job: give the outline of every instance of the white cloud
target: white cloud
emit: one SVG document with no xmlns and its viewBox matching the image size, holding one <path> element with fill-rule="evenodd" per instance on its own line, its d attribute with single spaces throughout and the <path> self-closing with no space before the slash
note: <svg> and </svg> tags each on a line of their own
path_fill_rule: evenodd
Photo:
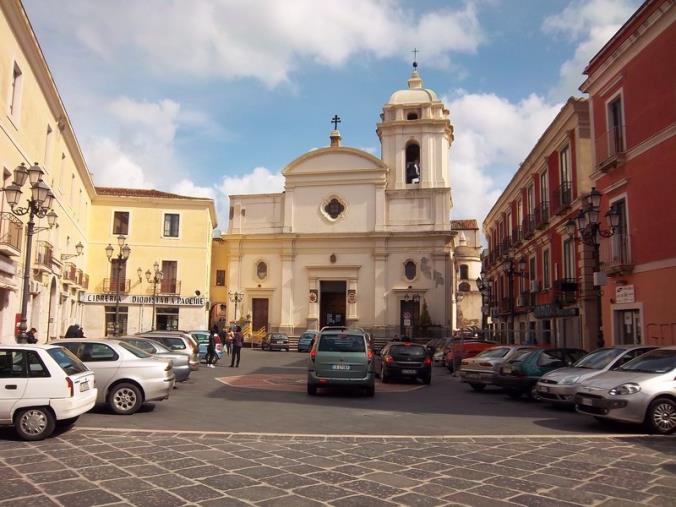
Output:
<svg viewBox="0 0 676 507">
<path fill-rule="evenodd" d="M 281 173 L 274 173 L 263 167 L 257 167 L 250 173 L 239 176 L 224 176 L 218 188 L 224 196 L 234 195 L 282 192 L 284 185 L 284 178 Z"/>
<path fill-rule="evenodd" d="M 272 86 L 287 82 L 299 59 L 308 59 L 327 66 L 341 66 L 359 51 L 379 58 L 398 56 L 410 58 L 410 50 L 414 45 L 421 50 L 421 59 L 429 66 L 449 65 L 452 52 L 474 52 L 484 39 L 474 4 L 469 1 L 456 11 L 449 8 L 425 12 L 418 16 L 410 9 L 404 8 L 399 0 L 346 0 L 339 2 L 246 0 L 223 2 L 193 2 L 157 0 L 104 2 L 91 2 L 87 0 L 72 0 L 60 6 L 60 24 L 53 24 L 54 28 L 75 33 L 81 44 L 107 61 L 122 61 L 144 67 L 159 74 L 171 73 L 182 78 L 188 75 L 202 77 L 214 76 L 229 79 L 252 77 Z M 53 17 L 53 4 L 46 0 L 33 0 L 31 4 L 31 16 Z"/>
<path fill-rule="evenodd" d="M 130 158 L 116 142 L 108 138 L 103 137 L 92 140 L 86 150 L 88 166 L 93 172 L 94 183 L 98 186 L 108 186 L 130 188 L 154 188 L 154 183 L 146 178 L 144 169 Z"/>
<path fill-rule="evenodd" d="M 193 182 L 187 179 L 182 179 L 170 187 L 170 192 L 189 197 L 197 197 L 215 199 L 216 197 L 216 189 L 212 187 L 198 186 Z"/>
<path fill-rule="evenodd" d="M 551 96 L 562 99 L 572 95 L 579 95 L 578 87 L 584 79 L 583 71 L 589 61 L 617 31 L 636 9 L 638 5 L 638 0 L 578 0 L 571 3 L 561 12 L 546 18 L 542 25 L 542 29 L 545 33 L 553 35 L 562 35 L 577 44 L 573 57 L 562 64 L 560 68 L 560 81 L 551 91 Z"/>
<path fill-rule="evenodd" d="M 543 98 L 533 94 L 516 103 L 493 94 L 474 94 L 458 91 L 455 98 L 443 98 L 444 102 L 448 103 L 455 134 L 455 139 L 449 155 L 450 177 L 454 202 L 453 217 L 458 218 L 475 218 L 481 222 L 502 192 L 498 182 L 500 169 L 514 173 L 563 105 L 559 103 L 552 103 Z"/>
</svg>

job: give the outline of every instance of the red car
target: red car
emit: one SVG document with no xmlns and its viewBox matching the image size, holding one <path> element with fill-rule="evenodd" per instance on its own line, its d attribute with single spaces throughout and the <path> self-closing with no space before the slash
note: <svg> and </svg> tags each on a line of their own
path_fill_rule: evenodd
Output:
<svg viewBox="0 0 676 507">
<path fill-rule="evenodd" d="M 473 357 L 487 349 L 498 345 L 498 343 L 493 341 L 488 341 L 476 339 L 455 339 L 446 347 L 444 356 L 445 360 L 445 364 L 451 373 L 453 373 L 457 362 L 458 367 L 462 359 Z"/>
</svg>

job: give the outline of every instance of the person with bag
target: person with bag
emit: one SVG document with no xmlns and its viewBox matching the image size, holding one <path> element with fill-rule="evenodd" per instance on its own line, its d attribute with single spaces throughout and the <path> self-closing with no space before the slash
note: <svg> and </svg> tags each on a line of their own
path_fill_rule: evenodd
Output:
<svg viewBox="0 0 676 507">
<path fill-rule="evenodd" d="M 233 337 L 232 348 L 231 362 L 230 367 L 239 367 L 240 359 L 241 349 L 243 345 L 243 337 L 240 326 L 237 326 Z"/>
<path fill-rule="evenodd" d="M 205 358 L 207 367 L 211 368 L 215 367 L 214 361 L 215 357 L 215 338 L 214 338 L 217 334 L 217 329 L 214 325 L 214 327 L 209 334 L 208 339 L 207 349 Z"/>
</svg>

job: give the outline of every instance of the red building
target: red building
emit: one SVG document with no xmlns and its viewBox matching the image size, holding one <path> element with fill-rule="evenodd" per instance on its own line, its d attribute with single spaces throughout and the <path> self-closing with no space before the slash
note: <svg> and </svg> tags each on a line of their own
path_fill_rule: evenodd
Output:
<svg viewBox="0 0 676 507">
<path fill-rule="evenodd" d="M 484 281 L 490 288 L 484 311 L 489 314 L 489 326 L 494 336 L 504 343 L 549 343 L 561 346 L 594 348 L 598 326 L 598 301 L 592 283 L 593 275 L 591 249 L 567 235 L 566 224 L 578 214 L 591 187 L 590 175 L 592 170 L 590 125 L 588 103 L 585 99 L 570 98 L 540 138 L 484 220 L 483 227 L 489 250 L 483 255 Z"/>
<path fill-rule="evenodd" d="M 601 218 L 612 205 L 620 214 L 618 226 L 610 230 L 613 236 L 600 238 L 600 255 L 603 329 L 606 343 L 643 343 L 665 345 L 676 343 L 676 28 L 676 7 L 673 0 L 647 0 L 592 59 L 583 73 L 588 77 L 579 89 L 589 94 L 593 144 L 593 166 L 591 181 L 601 194 L 600 209 Z"/>
</svg>

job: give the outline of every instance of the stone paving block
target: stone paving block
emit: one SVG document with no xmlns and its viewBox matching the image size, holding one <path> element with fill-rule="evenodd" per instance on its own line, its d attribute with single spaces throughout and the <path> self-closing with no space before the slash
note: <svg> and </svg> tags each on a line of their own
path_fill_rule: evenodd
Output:
<svg viewBox="0 0 676 507">
<path fill-rule="evenodd" d="M 79 477 L 75 472 L 66 469 L 52 472 L 43 472 L 26 475 L 29 481 L 34 484 L 39 484 Z M 0 472 L 0 476 L 4 480 L 13 478 L 15 477 L 5 475 L 1 470 Z"/>
<path fill-rule="evenodd" d="M 229 473 L 202 479 L 200 482 L 218 490 L 229 490 L 248 486 L 256 484 L 258 482 L 256 481 L 238 474 Z"/>
<path fill-rule="evenodd" d="M 340 498 L 353 495 L 352 491 L 339 487 L 326 484 L 319 485 L 316 485 L 299 488 L 294 491 L 296 494 L 323 502 L 334 500 Z"/>
<path fill-rule="evenodd" d="M 280 497 L 259 502 L 256 504 L 265 507 L 320 507 L 326 504 L 303 497 L 295 495 L 288 495 L 286 496 Z"/>
<path fill-rule="evenodd" d="M 102 466 L 108 464 L 103 460 L 102 460 L 97 457 L 89 455 L 90 456 L 79 456 L 67 458 L 64 458 L 61 460 L 64 467 L 69 467 L 77 469 L 82 468 L 93 466 Z"/>
<path fill-rule="evenodd" d="M 161 475 L 148 477 L 144 478 L 148 482 L 158 487 L 168 489 L 189 485 L 193 485 L 194 482 L 177 474 L 172 473 Z"/>
<path fill-rule="evenodd" d="M 668 497 L 675 499 L 674 502 L 676 505 L 676 487 L 672 487 L 661 485 L 655 485 L 645 490 L 646 493 Z"/>
<path fill-rule="evenodd" d="M 125 494 L 131 504 L 138 507 L 178 507 L 186 504 L 185 500 L 165 491 L 158 489 L 154 490 Z"/>
<path fill-rule="evenodd" d="M 127 477 L 125 478 L 115 479 L 104 481 L 99 483 L 99 486 L 103 487 L 112 492 L 123 494 L 121 493 L 135 492 L 153 489 L 156 487 L 150 483 L 138 478 L 131 478 Z"/>
<path fill-rule="evenodd" d="M 144 465 L 149 464 L 145 460 L 139 457 L 133 457 L 129 458 L 121 458 L 110 461 L 120 467 L 130 467 L 140 465 Z"/>
<path fill-rule="evenodd" d="M 241 460 L 241 462 L 246 462 L 236 468 L 246 468 L 260 464 L 273 467 L 277 467 L 282 468 L 286 467 L 300 464 L 298 461 L 287 458 L 278 457 L 272 456 L 273 457 L 259 459 L 256 461 L 249 460 L 245 460 L 240 458 L 230 458 L 236 460 Z M 221 465 L 226 469 L 231 470 L 236 469 L 225 465 Z"/>
<path fill-rule="evenodd" d="M 446 503 L 443 500 L 429 496 L 415 493 L 407 493 L 402 495 L 394 497 L 390 500 L 398 505 L 401 505 L 411 507 L 432 507 Z"/>
<path fill-rule="evenodd" d="M 63 470 L 63 464 L 56 460 L 48 459 L 37 463 L 33 463 L 20 465 L 14 467 L 16 471 L 26 474 L 26 473 L 39 472 L 51 472 L 61 470 Z"/>
<path fill-rule="evenodd" d="M 11 479 L 20 478 L 20 475 L 14 471 L 15 470 L 10 467 L 2 466 L 0 466 L 0 476 L 3 480 L 7 480 Z"/>
<path fill-rule="evenodd" d="M 348 497 L 333 501 L 329 505 L 340 507 L 383 507 L 396 505 L 395 503 L 364 495 L 356 495 L 354 496 Z"/>
<path fill-rule="evenodd" d="M 2 458 L 6 464 L 14 466 L 22 465 L 27 464 L 32 464 L 44 462 L 48 458 L 41 453 L 28 453 L 23 449 L 20 454 L 16 456 Z"/>
<path fill-rule="evenodd" d="M 251 504 L 234 498 L 232 497 L 227 496 L 212 500 L 201 501 L 199 505 L 206 507 L 247 507 L 253 505 Z"/>
<path fill-rule="evenodd" d="M 476 482 L 464 479 L 452 477 L 438 477 L 429 482 L 440 485 L 457 490 L 463 490 L 471 488 L 477 486 L 479 482 Z"/>
<path fill-rule="evenodd" d="M 35 495 L 40 493 L 32 484 L 22 479 L 12 479 L 7 481 L 3 480 L 0 489 L 0 500 L 6 500 L 6 499 L 22 497 L 31 495 Z"/>
<path fill-rule="evenodd" d="M 435 478 L 440 477 L 440 474 L 436 472 L 432 472 L 424 470 L 417 468 L 408 468 L 398 472 L 398 474 L 412 479 L 423 480 L 429 480 Z"/>
<path fill-rule="evenodd" d="M 205 462 L 192 458 L 181 458 L 181 459 L 165 461 L 161 462 L 160 465 L 169 470 L 178 470 L 197 466 L 201 466 L 205 465 Z"/>
<path fill-rule="evenodd" d="M 74 479 L 70 479 L 42 484 L 41 487 L 45 492 L 52 496 L 60 495 L 61 494 L 88 490 L 97 488 L 97 485 L 87 480 L 79 478 Z"/>
<path fill-rule="evenodd" d="M 536 495 L 524 494 L 510 499 L 510 502 L 512 502 L 529 507 L 578 507 L 579 504 L 540 496 Z"/>
<path fill-rule="evenodd" d="M 491 473 L 497 475 L 504 475 L 504 476 L 521 478 L 531 472 L 500 465 L 494 464 L 472 464 L 465 467 L 481 472 L 486 472 Z"/>
<path fill-rule="evenodd" d="M 8 500 L 0 502 L 0 507 L 16 507 L 18 504 L 21 507 L 50 507 L 59 505 L 53 500 L 44 495 L 40 495 L 38 496 L 32 496 L 27 498 L 23 498 L 19 500 Z"/>
<path fill-rule="evenodd" d="M 487 484 L 483 485 L 477 486 L 466 491 L 469 493 L 492 498 L 499 499 L 507 499 L 516 496 L 522 492 Z"/>
<path fill-rule="evenodd" d="M 496 476 L 486 480 L 484 483 L 513 490 L 524 493 L 525 492 L 530 492 L 535 493 L 549 489 L 550 489 L 550 486 L 545 485 L 535 482 L 502 476 Z"/>
<path fill-rule="evenodd" d="M 262 479 L 275 476 L 284 474 L 288 469 L 282 469 L 273 467 L 265 466 L 254 466 L 252 467 L 238 470 L 238 473 L 244 476 L 249 477 L 253 479 Z M 210 467 L 211 470 L 213 474 L 213 467 Z"/>
<path fill-rule="evenodd" d="M 440 498 L 457 492 L 458 491 L 452 488 L 431 483 L 428 483 L 411 489 L 411 492 L 435 497 Z"/>
<path fill-rule="evenodd" d="M 579 481 L 575 480 L 548 474 L 540 473 L 530 475 L 522 477 L 525 480 L 538 483 L 545 485 L 566 487 L 573 488 L 579 484 Z"/>
<path fill-rule="evenodd" d="M 515 504 L 504 501 L 485 497 L 465 492 L 458 492 L 445 497 L 443 500 L 473 507 L 514 507 Z"/>
<path fill-rule="evenodd" d="M 130 475 L 122 469 L 112 465 L 106 465 L 104 466 L 100 466 L 84 468 L 79 470 L 79 473 L 88 479 L 95 481 L 125 477 Z"/>
<path fill-rule="evenodd" d="M 55 498 L 56 500 L 66 507 L 89 507 L 108 504 L 122 500 L 120 498 L 102 489 L 92 489 L 90 490 L 65 494 Z"/>
<path fill-rule="evenodd" d="M 321 468 L 315 467 L 311 465 L 300 464 L 298 465 L 294 465 L 287 467 L 284 469 L 286 472 L 299 474 L 300 475 L 306 475 L 318 471 L 322 470 Z"/>
<path fill-rule="evenodd" d="M 372 471 L 361 466 L 355 465 L 344 465 L 333 468 L 332 471 L 338 472 L 346 474 L 355 477 L 361 476 L 371 472 Z"/>
<path fill-rule="evenodd" d="M 223 493 L 201 484 L 197 485 L 180 487 L 172 490 L 171 493 L 180 497 L 189 502 L 194 502 L 222 497 Z"/>
<path fill-rule="evenodd" d="M 367 460 L 360 463 L 360 467 L 361 466 L 375 470 L 386 472 L 393 472 L 402 470 L 402 465 L 388 461 L 379 460 L 375 460 Z"/>
<path fill-rule="evenodd" d="M 606 496 L 598 493 L 584 491 L 566 488 L 557 487 L 540 494 L 540 495 L 583 505 L 592 505 L 606 499 Z"/>
<path fill-rule="evenodd" d="M 651 495 L 623 488 L 597 483 L 586 483 L 574 489 L 586 491 L 593 493 L 598 493 L 606 496 L 635 501 L 638 502 L 643 502 L 650 498 Z"/>
<path fill-rule="evenodd" d="M 609 499 L 597 505 L 600 507 L 643 507 L 646 505 L 627 500 L 617 499 Z"/>
<path fill-rule="evenodd" d="M 354 480 L 354 476 L 335 471 L 336 470 L 330 470 L 326 471 L 313 472 L 307 475 L 307 477 L 329 484 L 338 484 L 349 481 Z"/>
<path fill-rule="evenodd" d="M 161 475 L 167 473 L 166 470 L 156 465 L 145 463 L 147 464 L 128 466 L 130 467 L 124 467 L 125 471 L 135 476 L 140 477 L 147 477 L 155 475 Z"/>
<path fill-rule="evenodd" d="M 266 478 L 261 481 L 269 485 L 288 490 L 317 483 L 317 480 L 296 474 L 282 474 Z"/>
<path fill-rule="evenodd" d="M 361 479 L 341 484 L 341 487 L 352 490 L 358 493 L 374 496 L 378 498 L 388 498 L 400 494 L 404 492 L 401 488 L 397 488 L 389 486 L 373 481 Z"/>
<path fill-rule="evenodd" d="M 228 490 L 228 495 L 239 499 L 253 502 L 257 502 L 286 495 L 288 493 L 281 489 L 275 487 L 264 485 L 257 485 L 255 486 L 250 486 L 242 488 Z"/>
<path fill-rule="evenodd" d="M 106 460 L 115 460 L 120 459 L 135 458 L 132 454 L 122 450 L 115 450 L 101 453 L 97 453 L 97 457 Z"/>
<path fill-rule="evenodd" d="M 445 475 L 445 476 L 476 481 L 482 481 L 491 477 L 495 477 L 495 474 L 490 473 L 478 470 L 461 467 L 444 470 L 441 474 Z"/>
<path fill-rule="evenodd" d="M 420 485 L 421 481 L 409 478 L 402 475 L 382 472 L 376 472 L 374 473 L 363 476 L 363 479 L 370 480 L 397 488 L 411 488 Z"/>
</svg>

